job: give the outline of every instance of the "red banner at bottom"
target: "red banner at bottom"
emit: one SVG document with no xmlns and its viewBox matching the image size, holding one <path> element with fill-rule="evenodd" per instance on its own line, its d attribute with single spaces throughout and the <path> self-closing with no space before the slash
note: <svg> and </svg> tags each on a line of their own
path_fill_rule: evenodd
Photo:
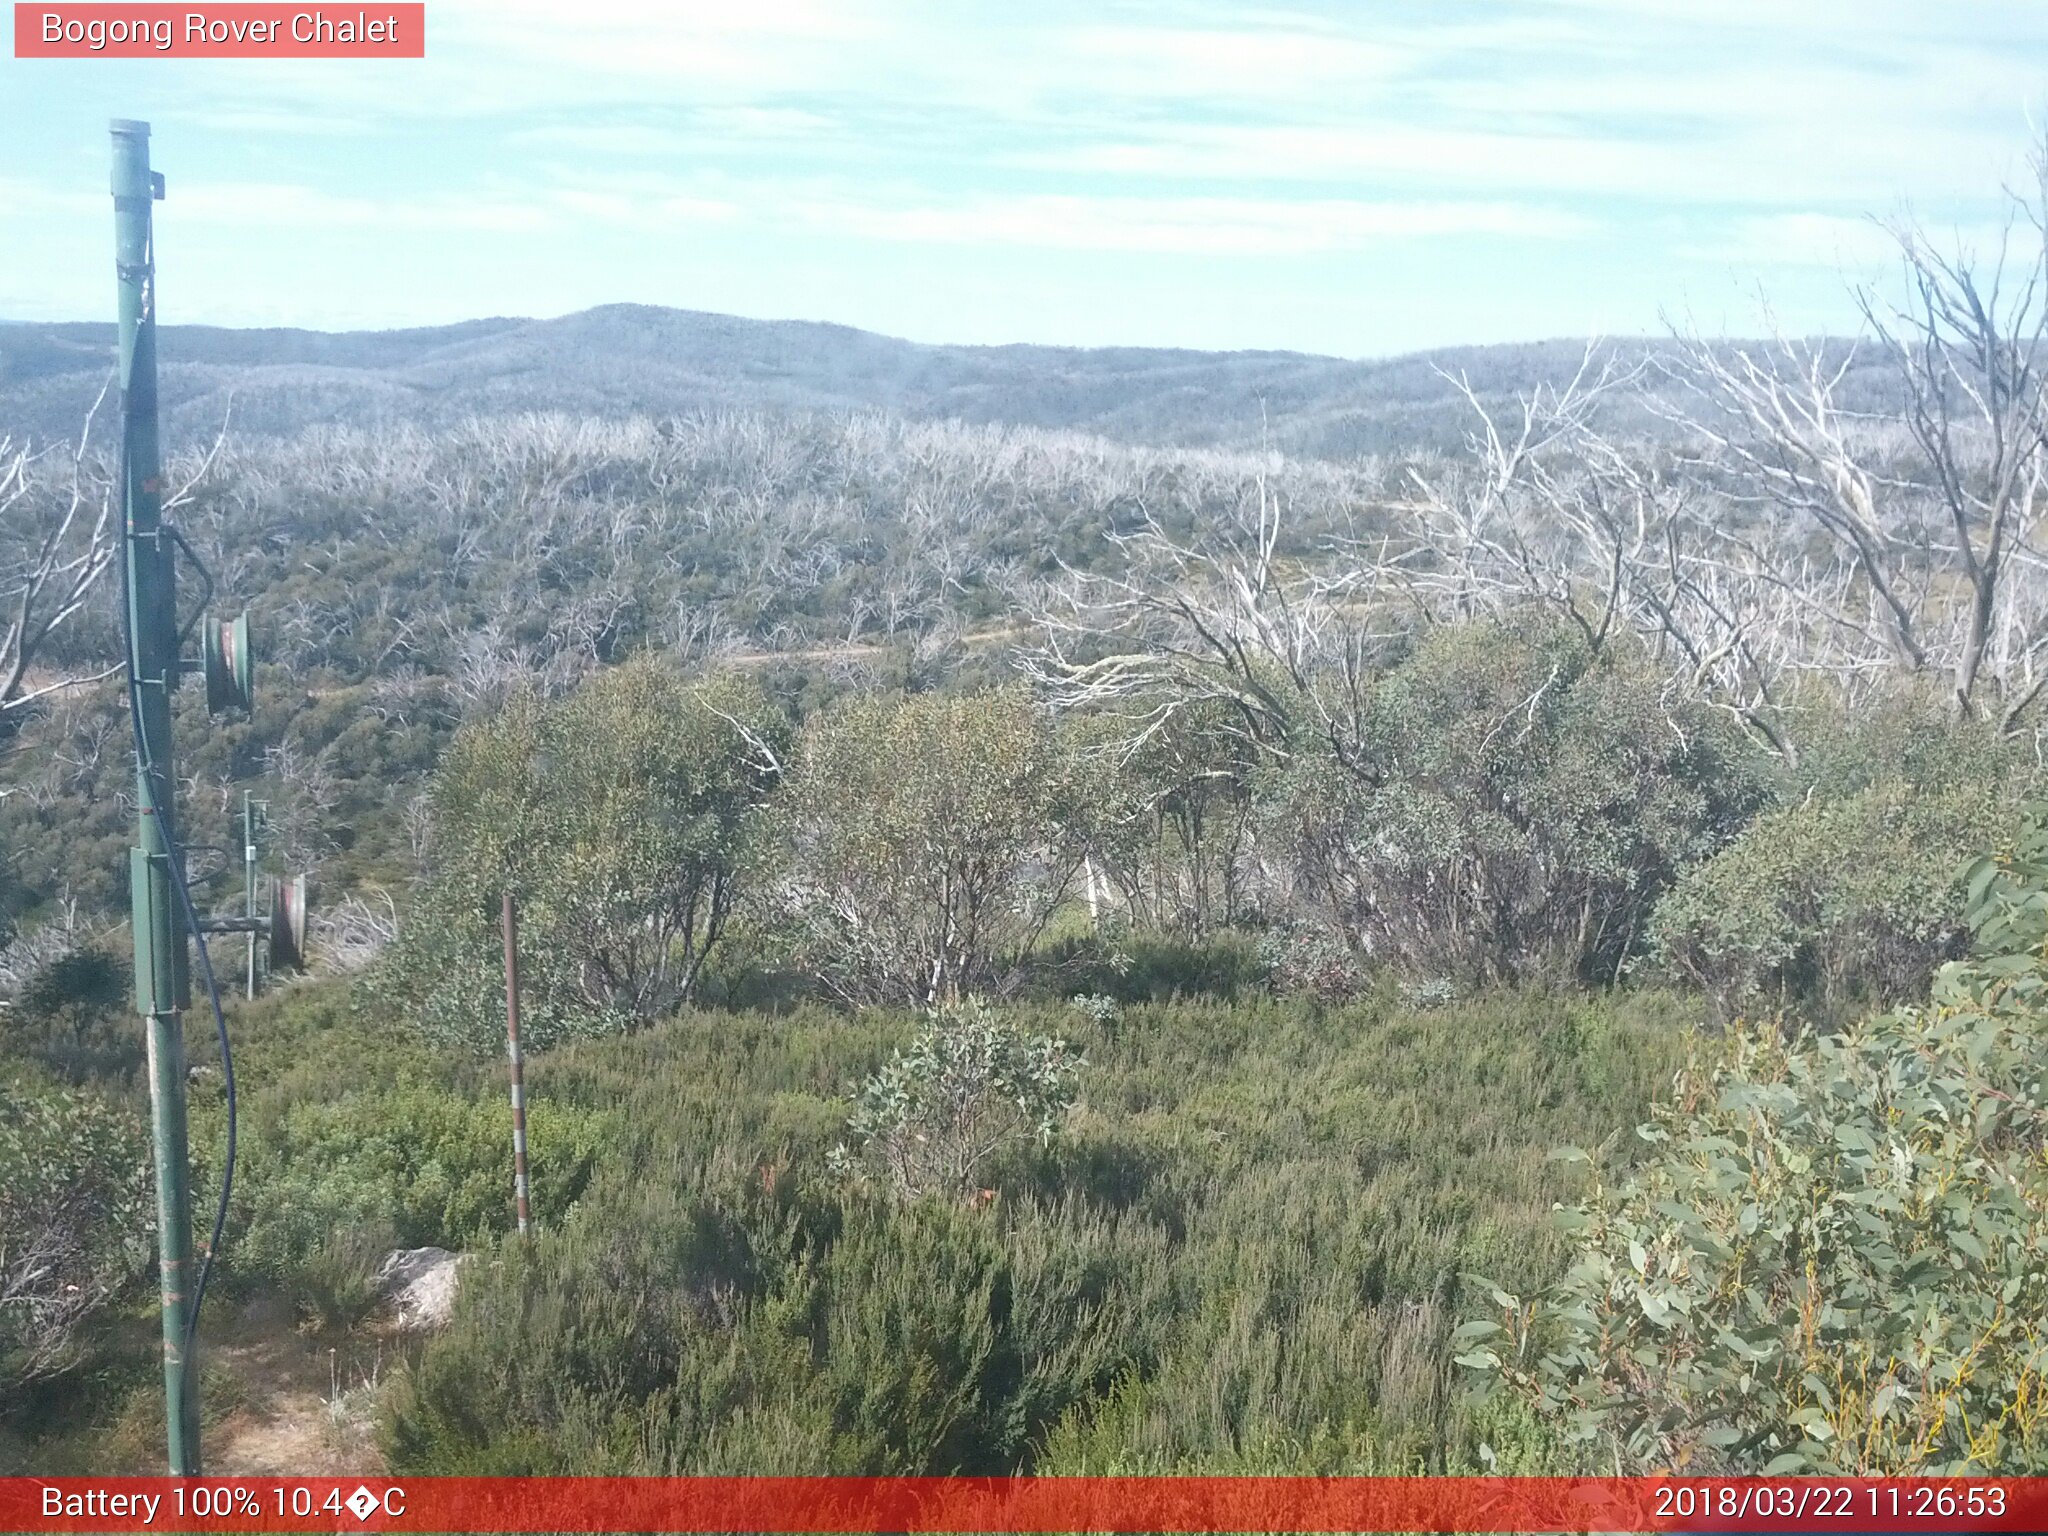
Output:
<svg viewBox="0 0 2048 1536">
<path fill-rule="evenodd" d="M 1611 1479 L 1204 1477 L 987 1478 L 306 1478 L 0 1479 L 0 1529 L 9 1532 L 310 1532 L 574 1533 L 1116 1532 L 1828 1532 L 2048 1532 L 2048 1478 L 1980 1479 L 1702 1478 Z"/>
</svg>

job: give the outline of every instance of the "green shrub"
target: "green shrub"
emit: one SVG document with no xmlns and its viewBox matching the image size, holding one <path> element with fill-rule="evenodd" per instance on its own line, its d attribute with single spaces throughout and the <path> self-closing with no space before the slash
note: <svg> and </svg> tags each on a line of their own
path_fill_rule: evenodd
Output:
<svg viewBox="0 0 2048 1536">
<path fill-rule="evenodd" d="M 1020 692 L 1005 690 L 951 696 L 859 697 L 808 722 L 779 807 L 786 862 L 775 905 L 794 938 L 798 965 L 848 1001 L 918 1004 L 952 1001 L 998 988 L 1056 911 L 1083 854 L 1071 829 L 1083 787 L 1078 760 L 1040 707 Z"/>
<path fill-rule="evenodd" d="M 666 1470 L 678 1440 L 695 1446 L 709 1423 L 721 1423 L 748 1380 L 729 1333 L 743 1306 L 798 1265 L 796 1216 L 773 1192 L 733 1185 L 703 1196 L 643 1180 L 614 1179 L 559 1227 L 543 1228 L 531 1242 L 508 1244 L 465 1275 L 452 1325 L 434 1339 L 392 1398 L 386 1439 L 395 1466 L 436 1474 L 505 1475 Z"/>
<path fill-rule="evenodd" d="M 1609 982 L 1641 944 L 1653 905 L 1683 869 L 1719 849 L 1766 800 L 1763 759 L 1727 718 L 1674 692 L 1661 669 L 1622 643 L 1594 654 L 1572 630 L 1526 621 L 1476 622 L 1430 632 L 1411 657 L 1364 689 L 1356 741 L 1342 753 L 1308 739 L 1270 788 L 1263 821 L 1270 848 L 1287 860 L 1294 911 L 1368 961 L 1391 962 L 1426 975 L 1487 980 L 1551 976 Z"/>
<path fill-rule="evenodd" d="M 1995 785 L 2010 791 L 2016 806 L 2042 768 L 2029 735 L 2004 733 L 1997 718 L 1957 717 L 1952 696 L 1939 684 L 1920 689 L 1903 684 L 1851 703 L 1825 695 L 1805 698 L 1797 764 L 1781 773 L 1783 800 L 1840 800 L 1893 781 L 1904 781 L 1932 794 Z"/>
<path fill-rule="evenodd" d="M 848 1084 L 885 1066 L 925 1025 L 921 1017 L 802 1008 L 783 1018 L 697 1011 L 639 1034 L 572 1045 L 532 1064 L 535 1098 L 606 1119 L 610 1154 L 574 1209 L 526 1245 L 504 1241 L 467 1269 L 453 1325 L 430 1343 L 396 1398 L 386 1440 L 395 1466 L 410 1471 L 770 1473 L 1069 1470 L 1479 1470 L 1482 1442 L 1509 1468 L 1551 1467 L 1549 1430 L 1508 1405 L 1470 1408 L 1452 1388 L 1448 1340 L 1473 1269 L 1527 1288 L 1550 1278 L 1565 1249 L 1545 1215 L 1570 1182 L 1544 1150 L 1639 1117 L 1675 1062 L 1683 1003 L 1660 994 L 1488 993 L 1410 1012 L 1388 987 L 1344 1008 L 1270 998 L 1128 1003 L 1113 1029 L 1097 1029 L 1061 997 L 1005 1010 L 1020 1034 L 1071 1032 L 1089 1046 L 1089 1092 L 1047 1148 L 1029 1140 L 990 1162 L 991 1200 L 884 1199 L 825 1175 Z"/>
<path fill-rule="evenodd" d="M 824 1262 L 806 1335 L 817 1364 L 811 1389 L 834 1432 L 834 1458 L 825 1471 L 909 1475 L 935 1471 L 996 1469 L 975 1463 L 988 1445 L 982 1421 L 1002 1345 L 1003 1251 L 986 1223 L 925 1203 L 892 1217 L 857 1211 Z"/>
<path fill-rule="evenodd" d="M 317 1248 L 284 1268 L 281 1290 L 299 1314 L 310 1319 L 323 1331 L 341 1333 L 359 1326 L 377 1310 L 382 1299 L 377 1279 L 385 1258 L 401 1245 L 395 1228 L 387 1222 L 373 1219 L 363 1224 L 351 1224 L 330 1232 Z"/>
<path fill-rule="evenodd" d="M 1259 936 L 1235 930 L 1211 931 L 1189 940 L 1129 928 L 1107 921 L 1093 931 L 1064 936 L 1042 945 L 1032 955 L 1025 995 L 1098 995 L 1123 1003 L 1201 998 L 1226 1000 L 1260 993 L 1272 978 L 1272 958 Z"/>
<path fill-rule="evenodd" d="M 1370 991 L 1372 978 L 1356 947 L 1326 927 L 1313 924 L 1287 923 L 1267 929 L 1261 936 L 1261 952 L 1274 986 L 1282 992 L 1303 994 L 1328 1004 L 1352 1002 Z"/>
<path fill-rule="evenodd" d="M 132 1006 L 127 965 L 102 949 L 86 947 L 69 951 L 40 968 L 9 1007 L 0 1008 L 0 1055 L 31 1062 L 73 1085 L 131 1083 L 140 1073 L 144 1059 L 143 1032 Z"/>
<path fill-rule="evenodd" d="M 797 1182 L 771 1186 L 734 1184 L 698 1195 L 609 1187 L 560 1231 L 505 1253 L 466 1281 L 453 1326 L 430 1345 L 395 1400 L 387 1438 L 396 1465 L 417 1471 L 925 1473 L 1004 1470 L 1028 1455 L 1031 1442 L 1073 1403 L 1152 1361 L 1168 1318 L 1164 1235 L 1141 1222 L 1073 1208 L 1050 1210 L 1027 1201 L 1005 1217 L 937 1202 L 822 1202 Z"/>
<path fill-rule="evenodd" d="M 277 1106 L 259 1105 L 243 1124 L 227 1259 L 236 1275 L 281 1283 L 314 1312 L 344 1317 L 357 1308 L 365 1272 L 379 1257 L 363 1245 L 465 1247 L 482 1234 L 505 1230 L 513 1221 L 511 1121 L 509 1103 L 417 1083 Z M 534 1217 L 557 1222 L 578 1198 L 610 1136 L 602 1118 L 534 1098 L 527 1109 Z"/>
<path fill-rule="evenodd" d="M 1138 724 L 1114 712 L 1075 714 L 1063 721 L 1063 735 L 1088 770 L 1089 792 L 1074 799 L 1067 814 L 1091 853 L 1085 877 L 1091 912 L 1107 907 L 1132 926 L 1190 945 L 1243 919 L 1246 906 L 1246 858 L 1252 843 L 1256 754 L 1242 732 L 1234 707 L 1222 699 L 1183 700 L 1173 711 Z"/>
<path fill-rule="evenodd" d="M 1890 777 L 1836 799 L 1812 798 L 1763 815 L 1715 857 L 1687 871 L 1660 904 L 1652 923 L 1654 964 L 1709 993 L 1724 1016 L 1807 1004 L 1831 1015 L 1858 1001 L 1885 1005 L 1923 992 L 1937 965 L 1960 952 L 1965 936 L 1958 871 L 1969 850 L 2001 819 L 2003 792 L 1993 783 L 1935 790 Z"/>
<path fill-rule="evenodd" d="M 1011 1145 L 1032 1140 L 1047 1145 L 1074 1104 L 1081 1061 L 1060 1038 L 1029 1035 L 1010 1018 L 971 1001 L 933 1011 L 910 1045 L 863 1084 L 846 1128 L 855 1148 L 836 1147 L 832 1164 L 840 1171 L 877 1174 L 899 1196 L 935 1193 L 958 1198 L 971 1194 L 987 1163 Z"/>
<path fill-rule="evenodd" d="M 1694 1071 L 1640 1133 L 1657 1151 L 1649 1164 L 1563 1213 L 1576 1258 L 1562 1283 L 1527 1302 L 1499 1291 L 1499 1313 L 1459 1329 L 1464 1362 L 1504 1380 L 1576 1439 L 1627 1469 L 1952 1475 L 2033 1470 L 2048 1456 L 2048 1346 L 2038 1325 L 2048 1306 L 2048 1065 L 2040 1048 L 2048 989 L 2048 811 L 2030 812 L 2014 852 L 1972 866 L 1965 889 L 1977 953 L 1942 968 L 1929 1003 L 1869 1017 L 1839 1033 L 1783 1043 L 1774 1032 L 1738 1031 L 1725 1058 Z"/>
<path fill-rule="evenodd" d="M 16 1068 L 0 1079 L 0 1396 L 64 1370 L 76 1361 L 86 1325 L 136 1278 L 151 1252 L 153 1224 L 147 1145 L 139 1120 L 125 1108 L 91 1093 L 43 1082 Z"/>
</svg>

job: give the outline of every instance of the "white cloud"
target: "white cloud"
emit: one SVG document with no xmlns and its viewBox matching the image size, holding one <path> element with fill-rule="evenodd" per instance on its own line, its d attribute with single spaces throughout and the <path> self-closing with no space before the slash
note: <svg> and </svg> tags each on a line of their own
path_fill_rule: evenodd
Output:
<svg viewBox="0 0 2048 1536">
<path fill-rule="evenodd" d="M 1417 62 L 1415 51 L 1332 30 L 1274 26 L 1214 28 L 1089 24 L 1045 37 L 1040 86 L 1065 92 L 1106 91 L 1141 98 L 1169 98 L 1212 104 L 1226 100 L 1289 101 L 1335 89 L 1353 91 L 1373 81 L 1394 77 Z"/>
<path fill-rule="evenodd" d="M 1184 124 L 1155 130 L 1151 135 L 1023 154 L 1020 162 L 1044 168 L 1155 178 L 1281 182 L 1330 181 L 1365 178 L 1574 191 L 1630 190 L 1654 179 L 1655 150 L 1588 137 L 1562 138 L 1391 125 L 1307 125 Z"/>
<path fill-rule="evenodd" d="M 1915 0 L 1803 0 L 1792 6 L 1781 0 L 1547 0 L 1554 9 L 1602 18 L 1601 25 L 1650 22 L 1687 24 L 1713 31 L 1758 33 L 1774 37 L 1803 36 L 1837 49 L 1868 46 L 1890 40 L 1913 45 L 1949 42 L 1962 35 L 1992 36 L 2007 30 L 2038 36 L 2041 18 L 2036 0 L 1973 0 L 1966 19 L 1957 12 Z"/>
<path fill-rule="evenodd" d="M 1268 124 L 1179 122 L 1084 143 L 1020 150 L 1014 163 L 1042 171 L 1164 180 L 1277 184 L 1343 183 L 1442 188 L 1502 197 L 1623 196 L 1673 203 L 1771 204 L 1829 202 L 1853 208 L 1882 207 L 1904 198 L 1988 197 L 2013 166 L 2015 133 L 1970 133 L 1905 122 L 1819 121 L 1806 116 L 1756 123 L 1695 124 L 1687 131 L 1658 135 L 1555 120 L 1482 126 L 1438 126 L 1420 112 L 1405 121 L 1391 113 L 1362 121 Z"/>
<path fill-rule="evenodd" d="M 1507 202 L 1096 196 L 1045 194 L 918 203 L 854 194 L 840 184 L 705 178 L 682 184 L 659 176 L 611 175 L 535 188 L 523 198 L 385 199 L 340 196 L 304 186 L 255 183 L 196 184 L 180 190 L 179 218 L 224 227 L 342 228 L 405 231 L 482 231 L 531 234 L 575 228 L 651 231 L 740 225 L 813 237 L 823 234 L 897 243 L 1189 254 L 1253 254 L 1280 256 L 1365 248 L 1385 242 L 1451 235 L 1506 235 L 1545 240 L 1573 239 L 1593 227 L 1584 217 L 1546 207 Z"/>
<path fill-rule="evenodd" d="M 0 218 L 31 216 L 37 214 L 76 216 L 110 212 L 111 204 L 103 194 L 48 187 L 18 178 L 0 178 Z"/>
<path fill-rule="evenodd" d="M 886 208 L 847 201 L 800 204 L 804 221 L 874 239 L 905 242 L 1199 254 L 1225 253 L 1283 255 L 1364 247 L 1390 240 L 1457 234 L 1517 235 L 1532 238 L 1565 238 L 1586 232 L 1587 221 L 1549 209 L 1502 203 L 1372 202 L 1342 200 L 1264 201 L 1255 199 L 1094 197 L 1048 194 L 1009 198 L 981 198 L 963 204 Z"/>
<path fill-rule="evenodd" d="M 543 195 L 545 204 L 584 221 L 625 228 L 664 229 L 680 225 L 727 224 L 742 216 L 743 210 L 731 201 L 661 192 L 630 194 L 614 190 L 556 188 Z"/>
<path fill-rule="evenodd" d="M 381 198 L 342 196 L 300 185 L 251 183 L 194 184 L 180 189 L 177 212 L 187 224 L 412 231 L 488 232 L 534 234 L 579 225 L 650 229 L 732 222 L 743 211 L 728 199 L 686 194 L 656 179 L 639 185 L 562 185 L 538 188 L 521 197 Z"/>
<path fill-rule="evenodd" d="M 783 144 L 832 131 L 835 120 L 823 114 L 802 109 L 711 106 L 690 111 L 687 124 L 636 122 L 550 125 L 517 131 L 507 137 L 516 144 L 616 158 L 674 158 L 744 145 Z"/>
<path fill-rule="evenodd" d="M 700 147 L 697 137 L 678 128 L 642 124 L 618 123 L 610 124 L 558 124 L 516 131 L 506 136 L 511 144 L 611 158 L 654 158 L 679 156 Z"/>
<path fill-rule="evenodd" d="M 753 138 L 793 139 L 807 137 L 834 129 L 834 119 L 822 113 L 787 107 L 707 106 L 693 114 L 693 123 L 709 132 Z"/>
<path fill-rule="evenodd" d="M 388 199 L 340 195 L 308 187 L 288 184 L 195 182 L 178 188 L 177 216 L 184 222 L 275 228 L 335 227 L 404 230 L 466 230 L 517 233 L 541 230 L 550 223 L 545 210 L 525 200 L 466 197 L 423 199 Z"/>
<path fill-rule="evenodd" d="M 357 135 L 377 126 L 378 118 L 373 112 L 313 111 L 292 111 L 232 105 L 203 108 L 188 115 L 186 121 L 223 133 L 258 135 L 268 138 L 283 136 L 305 136 L 328 137 Z"/>
<path fill-rule="evenodd" d="M 1731 224 L 1727 239 L 1687 247 L 1684 254 L 1743 267 L 1813 267 L 1837 271 L 1854 280 L 1897 266 L 1902 250 L 1892 221 L 1803 212 L 1738 218 Z M 1941 253 L 1960 252 L 1968 264 L 1995 262 L 2006 241 L 2005 227 L 1991 223 L 1976 222 L 1958 227 L 1936 227 L 1923 236 Z M 2040 237 L 2024 226 L 2012 231 L 2011 255 L 2016 261 L 2027 257 L 2027 237 L 2031 236 L 2037 252 Z"/>
<path fill-rule="evenodd" d="M 606 82 L 639 82 L 656 89 L 639 100 L 672 102 L 685 93 L 732 101 L 764 92 L 817 88 L 831 83 L 844 68 L 850 52 L 883 41 L 892 33 L 881 6 L 871 9 L 847 0 L 746 0 L 745 4 L 667 3 L 663 0 L 596 0 L 568 7 L 551 0 L 440 0 L 430 18 L 430 39 L 441 30 L 445 49 L 481 60 L 509 61 L 545 72 L 548 104 L 602 97 Z"/>
<path fill-rule="evenodd" d="M 987 158 L 1042 174 L 1278 183 L 1371 180 L 1511 199 L 1558 193 L 1862 208 L 1984 185 L 2009 166 L 2027 104 L 2048 108 L 2048 16 L 2029 0 L 1979 0 L 1965 25 L 1912 0 L 1520 0 L 1483 9 L 1353 5 L 1319 14 L 1222 6 L 969 9 L 935 0 L 586 0 L 436 0 L 426 62 L 351 70 L 316 64 L 251 75 L 218 76 L 194 109 L 291 131 L 331 130 L 356 122 L 549 114 L 528 140 L 599 155 L 678 156 L 738 147 L 951 160 L 957 179 L 972 179 Z"/>
<path fill-rule="evenodd" d="M 1808 267 L 1835 270 L 1847 276 L 1858 276 L 1895 255 L 1897 246 L 1888 234 L 1873 220 L 1809 212 L 1740 217 L 1731 223 L 1722 237 L 1681 245 L 1680 254 L 1696 259 L 1726 263 L 1737 268 Z"/>
</svg>

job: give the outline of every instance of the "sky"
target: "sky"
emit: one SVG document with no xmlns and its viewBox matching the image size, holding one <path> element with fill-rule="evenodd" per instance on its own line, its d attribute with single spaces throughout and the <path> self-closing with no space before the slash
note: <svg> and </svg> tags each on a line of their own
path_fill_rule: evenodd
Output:
<svg viewBox="0 0 2048 1536">
<path fill-rule="evenodd" d="M 827 320 L 924 341 L 1286 349 L 1363 358 L 1465 343 L 1659 332 L 1675 322 L 1714 332 L 1853 330 L 1852 284 L 1891 277 L 1884 221 L 1907 216 L 1980 257 L 1997 249 L 2007 188 L 2027 186 L 2029 149 L 2048 128 L 2048 4 L 2033 0 L 1352 0 L 1324 5 L 927 0 L 428 0 L 425 60 L 0 60 L 0 319 L 109 319 L 113 301 L 106 120 L 146 118 L 170 195 L 156 210 L 163 320 L 244 326 L 391 327 L 639 302 L 760 317 Z"/>
</svg>

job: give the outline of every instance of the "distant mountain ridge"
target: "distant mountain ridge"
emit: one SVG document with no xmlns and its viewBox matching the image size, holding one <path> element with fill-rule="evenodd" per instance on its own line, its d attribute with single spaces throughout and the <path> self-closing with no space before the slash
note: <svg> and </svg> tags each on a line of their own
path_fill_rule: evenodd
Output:
<svg viewBox="0 0 2048 1536">
<path fill-rule="evenodd" d="M 353 332 L 165 326 L 158 336 L 166 434 L 174 442 L 213 434 L 231 402 L 238 432 L 288 434 L 314 423 L 442 422 L 532 409 L 603 415 L 668 415 L 731 407 L 803 412 L 861 410 L 1086 431 L 1119 440 L 1171 446 L 1274 446 L 1299 455 L 1332 457 L 1457 444 L 1469 420 L 1466 406 L 1436 368 L 1467 371 L 1484 396 L 1505 399 L 1542 381 L 1566 378 L 1582 356 L 1583 341 L 1476 346 L 1367 362 L 1280 351 L 1208 352 L 1176 349 L 926 345 L 823 322 L 771 321 L 621 303 L 547 320 L 492 318 L 422 329 Z M 49 441 L 71 437 L 111 368 L 115 329 L 108 323 L 0 323 L 0 433 Z"/>
</svg>

